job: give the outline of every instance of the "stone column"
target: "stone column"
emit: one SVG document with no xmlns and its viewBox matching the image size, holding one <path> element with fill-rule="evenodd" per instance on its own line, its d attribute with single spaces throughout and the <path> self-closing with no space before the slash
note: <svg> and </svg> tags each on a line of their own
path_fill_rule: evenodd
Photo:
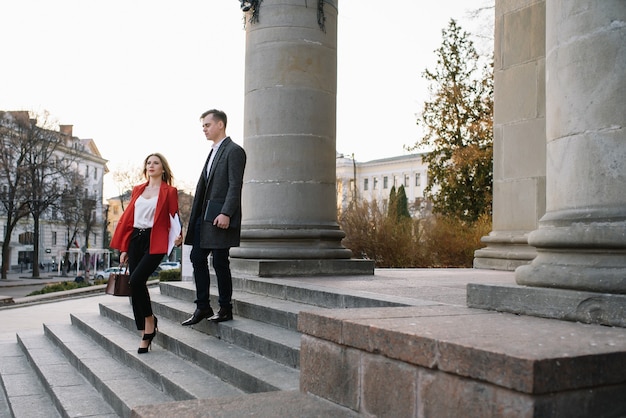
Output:
<svg viewBox="0 0 626 418">
<path fill-rule="evenodd" d="M 529 243 L 537 248 L 538 254 L 530 265 L 516 269 L 516 282 L 522 285 L 571 289 L 595 292 L 619 294 L 626 294 L 626 3 L 622 0 L 553 0 L 546 3 L 546 87 L 547 149 L 546 214 L 540 220 L 538 229 L 529 235 Z"/>
<path fill-rule="evenodd" d="M 474 268 L 513 270 L 521 265 L 528 264 L 536 255 L 536 250 L 527 244 L 528 234 L 537 228 L 539 219 L 545 212 L 545 156 L 546 152 L 545 113 L 545 1 L 521 0 L 515 2 L 497 1 L 495 7 L 494 84 L 494 108 L 493 231 L 481 239 L 487 246 L 475 252 Z"/>
<path fill-rule="evenodd" d="M 317 1 L 287 0 L 263 0 L 257 8 L 258 21 L 246 23 L 246 53 L 244 131 L 244 145 L 248 158 L 245 174 L 242 202 L 243 217 L 241 247 L 231 249 L 232 269 L 260 275 L 373 274 L 373 262 L 350 260 L 351 252 L 340 244 L 344 235 L 337 224 L 336 179 L 336 101 L 337 79 L 337 0 L 325 0 L 321 11 Z M 246 14 L 247 20 L 253 15 L 251 11 Z"/>
</svg>

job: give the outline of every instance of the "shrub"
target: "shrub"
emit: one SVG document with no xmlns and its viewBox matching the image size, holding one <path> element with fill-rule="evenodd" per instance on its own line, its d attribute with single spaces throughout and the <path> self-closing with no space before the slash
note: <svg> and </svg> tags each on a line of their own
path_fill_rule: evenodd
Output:
<svg viewBox="0 0 626 418">
<path fill-rule="evenodd" d="M 171 269 L 169 270 L 161 270 L 158 275 L 160 281 L 181 281 L 182 279 L 181 269 Z"/>
<path fill-rule="evenodd" d="M 475 222 L 471 223 L 467 223 L 455 218 L 439 216 L 430 218 L 424 225 L 422 240 L 423 244 L 428 250 L 430 258 L 429 267 L 447 268 L 456 267 L 472 267 L 475 249 L 476 250 L 484 246 L 481 242 L 481 238 L 489 233 L 491 229 L 491 223 L 489 215 L 483 215 Z"/>
<path fill-rule="evenodd" d="M 44 294 L 55 292 L 75 289 L 90 286 L 90 284 L 85 282 L 78 283 L 78 282 L 63 281 L 63 282 L 53 284 L 45 286 L 40 290 L 31 292 L 27 296 L 39 295 Z"/>
<path fill-rule="evenodd" d="M 423 251 L 418 244 L 420 231 L 419 221 L 409 218 L 398 218 L 388 216 L 386 210 L 379 208 L 377 202 L 360 201 L 352 204 L 340 217 L 340 224 L 346 235 L 343 242 L 344 246 L 352 250 L 354 257 L 374 260 L 377 267 L 408 267 L 422 264 Z"/>
<path fill-rule="evenodd" d="M 354 257 L 374 260 L 377 268 L 456 267 L 471 267 L 473 263 L 473 255 L 475 250 L 483 246 L 480 241 L 481 237 L 487 235 L 491 228 L 490 218 L 486 215 L 472 224 L 439 216 L 420 220 L 403 217 L 398 218 L 389 216 L 384 208 L 379 208 L 377 202 L 360 201 L 353 204 L 339 216 L 339 223 L 346 236 L 343 241 L 343 245 L 351 250 Z"/>
</svg>

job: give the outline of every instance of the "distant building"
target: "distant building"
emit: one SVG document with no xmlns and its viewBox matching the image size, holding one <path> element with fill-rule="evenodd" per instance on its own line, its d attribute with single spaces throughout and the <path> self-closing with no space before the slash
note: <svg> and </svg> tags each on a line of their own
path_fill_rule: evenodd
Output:
<svg viewBox="0 0 626 418">
<path fill-rule="evenodd" d="M 338 154 L 336 160 L 337 192 L 337 202 L 338 210 L 345 210 L 353 199 L 365 200 L 370 202 L 375 200 L 383 207 L 387 204 L 391 189 L 394 185 L 396 190 L 403 184 L 409 204 L 409 211 L 413 217 L 422 217 L 430 210 L 430 206 L 423 197 L 425 188 L 427 184 L 427 175 L 428 165 L 422 161 L 423 153 L 412 154 L 381 159 L 364 162 L 359 162 L 342 154 Z"/>
<path fill-rule="evenodd" d="M 89 201 L 93 205 L 92 214 L 93 223 L 87 240 L 84 227 L 79 228 L 76 236 L 71 237 L 64 219 L 57 206 L 48 208 L 40 219 L 38 260 L 43 266 L 43 271 L 58 269 L 59 263 L 70 247 L 71 262 L 81 259 L 85 252 L 90 253 L 93 265 L 85 267 L 89 269 L 96 269 L 108 262 L 107 256 L 108 250 L 103 249 L 105 242 L 105 228 L 106 222 L 103 201 L 103 177 L 108 171 L 107 160 L 102 157 L 93 139 L 81 139 L 73 136 L 73 125 L 60 125 L 57 134 L 63 138 L 64 145 L 56 151 L 62 158 L 71 152 L 76 172 L 83 178 L 84 189 L 79 191 L 82 201 Z M 10 243 L 10 270 L 32 267 L 34 244 L 33 240 L 34 236 L 33 219 L 29 216 L 20 221 L 13 232 Z M 0 209 L 0 231 L 6 231 L 7 214 Z M 28 118 L 28 111 L 9 112 L 19 118 Z M 0 237 L 0 243 L 4 238 L 4 232 Z M 80 267 L 80 261 L 75 267 Z"/>
<path fill-rule="evenodd" d="M 129 190 L 128 192 L 123 195 L 113 197 L 107 199 L 107 203 L 108 207 L 107 212 L 107 230 L 109 237 L 112 237 L 115 230 L 118 222 L 124 210 L 129 204 L 131 194 Z"/>
</svg>

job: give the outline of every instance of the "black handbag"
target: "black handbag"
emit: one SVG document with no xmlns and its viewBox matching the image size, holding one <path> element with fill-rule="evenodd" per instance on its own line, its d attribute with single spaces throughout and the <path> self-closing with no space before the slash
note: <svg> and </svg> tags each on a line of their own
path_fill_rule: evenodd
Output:
<svg viewBox="0 0 626 418">
<path fill-rule="evenodd" d="M 105 293 L 115 296 L 131 296 L 130 276 L 127 272 L 127 267 L 123 273 L 112 273 L 109 277 L 105 291 Z"/>
</svg>

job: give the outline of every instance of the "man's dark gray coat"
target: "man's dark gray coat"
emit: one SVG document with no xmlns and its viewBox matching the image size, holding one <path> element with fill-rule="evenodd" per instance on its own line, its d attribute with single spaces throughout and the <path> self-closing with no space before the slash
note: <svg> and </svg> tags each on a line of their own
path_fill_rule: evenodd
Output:
<svg viewBox="0 0 626 418">
<path fill-rule="evenodd" d="M 208 249 L 221 249 L 239 246 L 240 242 L 241 220 L 241 198 L 244 172 L 246 161 L 245 151 L 228 136 L 219 147 L 212 164 L 208 178 L 205 174 L 208 157 L 198 181 L 194 198 L 188 229 L 184 242 L 189 245 L 193 244 L 195 230 L 194 226 L 198 217 L 203 217 L 201 232 L 201 247 Z M 212 219 L 204 220 L 208 200 L 222 204 L 221 213 L 230 216 L 230 225 L 228 229 L 222 229 L 212 224 Z"/>
</svg>

